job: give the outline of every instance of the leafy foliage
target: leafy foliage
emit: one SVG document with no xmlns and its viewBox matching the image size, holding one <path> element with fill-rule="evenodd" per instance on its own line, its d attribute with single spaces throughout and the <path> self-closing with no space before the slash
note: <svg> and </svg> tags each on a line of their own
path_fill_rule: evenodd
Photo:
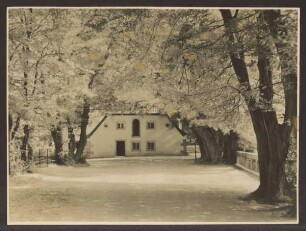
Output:
<svg viewBox="0 0 306 231">
<path fill-rule="evenodd" d="M 51 134 L 55 127 L 63 138 L 63 150 L 73 146 L 73 153 L 77 153 L 81 145 L 86 146 L 86 130 L 88 123 L 92 122 L 94 111 L 98 116 L 114 111 L 147 112 L 157 107 L 163 112 L 173 115 L 178 114 L 189 126 L 208 127 L 227 133 L 233 129 L 246 139 L 256 143 L 250 112 L 256 109 L 266 112 L 276 112 L 278 124 L 290 124 L 292 118 L 285 118 L 288 111 L 286 97 L 287 89 L 294 89 L 284 76 L 296 74 L 297 26 L 297 16 L 295 11 L 287 10 L 271 13 L 269 17 L 259 10 L 232 10 L 233 22 L 228 31 L 219 12 L 213 9 L 205 10 L 190 10 L 167 9 L 163 10 L 143 9 L 34 9 L 9 9 L 9 112 L 13 119 L 11 133 L 16 127 L 15 138 L 10 141 L 11 149 L 20 149 L 21 141 L 25 136 L 22 129 L 28 124 L 31 129 L 27 142 L 28 148 L 33 148 L 34 152 L 52 143 Z M 271 80 L 264 83 L 261 77 L 259 57 L 267 57 L 268 63 L 266 71 Z M 231 56 L 235 57 L 240 66 L 245 64 L 245 70 L 248 74 L 247 79 L 242 80 L 236 69 Z M 288 174 L 293 176 L 290 181 L 294 185 L 294 165 L 288 165 Z M 66 127 L 70 132 L 67 139 Z M 294 143 L 294 137 L 290 142 Z"/>
</svg>

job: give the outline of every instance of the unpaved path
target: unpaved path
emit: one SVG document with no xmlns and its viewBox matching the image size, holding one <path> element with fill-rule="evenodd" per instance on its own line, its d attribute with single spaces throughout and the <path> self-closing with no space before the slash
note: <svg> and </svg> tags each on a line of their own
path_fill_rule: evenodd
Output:
<svg viewBox="0 0 306 231">
<path fill-rule="evenodd" d="M 23 224 L 35 222 L 39 224 L 48 223 L 80 223 L 85 222 L 92 224 L 117 222 L 126 224 L 130 222 L 150 223 L 159 222 L 171 223 L 176 222 L 192 223 L 199 222 L 292 222 L 294 219 L 283 216 L 283 211 L 272 206 L 265 206 L 239 200 L 239 198 L 254 190 L 258 187 L 258 181 L 256 177 L 230 166 L 220 165 L 196 165 L 191 157 L 134 157 L 130 158 L 122 158 L 91 160 L 89 167 L 61 167 L 55 166 L 47 168 L 38 168 L 34 174 L 10 177 L 9 198 L 9 209 L 10 223 L 18 223 Z"/>
</svg>

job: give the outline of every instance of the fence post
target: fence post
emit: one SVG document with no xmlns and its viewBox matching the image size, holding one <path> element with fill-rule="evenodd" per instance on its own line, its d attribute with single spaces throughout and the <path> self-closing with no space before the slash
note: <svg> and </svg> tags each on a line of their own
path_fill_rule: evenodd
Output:
<svg viewBox="0 0 306 231">
<path fill-rule="evenodd" d="M 47 150 L 47 168 L 48 166 L 48 148 Z"/>
<path fill-rule="evenodd" d="M 195 144 L 195 159 L 197 159 L 197 155 L 196 157 L 197 154 L 196 147 L 196 142 Z"/>
<path fill-rule="evenodd" d="M 41 149 L 39 149 L 39 156 L 38 157 L 39 161 L 38 162 L 40 166 L 41 163 Z"/>
</svg>

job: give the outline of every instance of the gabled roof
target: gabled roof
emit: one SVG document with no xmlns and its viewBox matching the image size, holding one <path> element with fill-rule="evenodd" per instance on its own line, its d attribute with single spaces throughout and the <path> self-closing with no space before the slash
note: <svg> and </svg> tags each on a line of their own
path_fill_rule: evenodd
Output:
<svg viewBox="0 0 306 231">
<path fill-rule="evenodd" d="M 112 113 L 111 116 L 114 115 L 143 115 L 141 116 L 150 115 L 165 115 L 168 119 L 172 126 L 176 128 L 179 133 L 183 136 L 187 135 L 186 133 L 175 124 L 172 122 L 168 114 L 154 113 L 136 114 L 138 113 Z M 101 120 L 87 136 L 87 139 L 89 139 L 97 130 L 103 123 L 107 118 L 109 116 L 105 115 Z"/>
</svg>

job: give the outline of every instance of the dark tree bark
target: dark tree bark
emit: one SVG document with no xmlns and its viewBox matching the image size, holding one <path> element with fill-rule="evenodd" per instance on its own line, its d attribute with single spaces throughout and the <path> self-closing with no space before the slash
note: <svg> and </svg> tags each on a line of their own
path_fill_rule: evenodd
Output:
<svg viewBox="0 0 306 231">
<path fill-rule="evenodd" d="M 273 111 L 264 111 L 259 109 L 254 111 L 250 111 L 251 116 L 255 133 L 256 134 L 257 142 L 258 157 L 260 177 L 260 184 L 258 189 L 249 196 L 259 199 L 274 200 L 281 196 L 280 186 L 282 174 L 284 169 L 283 154 L 283 145 L 280 132 L 279 125 L 277 121 L 276 113 Z"/>
<path fill-rule="evenodd" d="M 31 171 L 29 167 L 30 167 L 30 161 L 32 160 L 33 154 L 33 150 L 30 144 L 29 145 L 30 132 L 31 130 L 29 125 L 27 124 L 25 124 L 23 128 L 24 134 L 22 141 L 21 150 L 21 160 L 25 163 L 24 170 L 30 173 Z"/>
<path fill-rule="evenodd" d="M 206 126 L 204 127 L 193 127 L 192 130 L 196 138 L 196 140 L 200 148 L 201 156 L 201 160 L 208 163 L 219 163 L 221 159 L 222 154 L 223 142 L 223 136 L 222 132 L 218 131 L 215 130 Z"/>
<path fill-rule="evenodd" d="M 263 199 L 272 200 L 277 199 L 280 195 L 280 184 L 284 166 L 283 160 L 283 147 L 278 124 L 276 114 L 275 112 L 264 112 L 261 110 L 251 111 L 251 115 L 256 136 L 257 140 L 258 158 L 259 163 L 260 181 L 260 185 L 258 189 L 249 196 L 260 199 L 263 198 Z"/>
<path fill-rule="evenodd" d="M 28 153 L 27 154 L 28 162 L 32 161 L 33 157 L 33 150 L 32 146 L 28 144 Z"/>
<path fill-rule="evenodd" d="M 23 128 L 24 134 L 22 141 L 21 150 L 21 160 L 25 162 L 28 162 L 27 157 L 27 150 L 29 149 L 27 149 L 29 145 L 28 145 L 30 134 L 30 126 L 27 124 L 25 124 Z"/>
<path fill-rule="evenodd" d="M 249 78 L 248 73 L 244 59 L 243 54 L 239 54 L 235 52 L 234 45 L 238 46 L 236 36 L 237 22 L 229 10 L 220 10 L 225 26 L 226 35 L 228 36 L 229 53 L 237 78 L 241 85 L 245 86 L 246 91 L 242 93 L 244 97 L 250 113 L 257 140 L 258 158 L 259 162 L 260 182 L 259 188 L 254 192 L 249 195 L 249 198 L 253 198 L 261 200 L 266 200 L 271 201 L 279 198 L 280 194 L 280 181 L 284 166 L 283 158 L 284 158 L 283 146 L 276 114 L 272 107 L 271 102 L 273 98 L 273 90 L 271 69 L 267 52 L 266 47 L 260 47 L 261 37 L 257 38 L 259 42 L 258 59 L 258 63 L 260 90 L 262 101 L 264 108 L 256 106 L 256 101 L 251 96 Z"/>
<path fill-rule="evenodd" d="M 224 137 L 223 156 L 222 158 L 224 163 L 232 165 L 236 164 L 237 157 L 238 143 L 238 136 L 235 132 L 231 130 L 229 134 L 225 134 Z"/>
<path fill-rule="evenodd" d="M 14 128 L 11 127 L 10 129 L 13 131 L 10 131 L 10 140 L 14 140 L 16 134 L 20 126 L 20 121 L 21 117 L 18 115 L 15 122 Z"/>
<path fill-rule="evenodd" d="M 69 133 L 71 136 L 70 142 L 71 141 L 69 148 L 71 147 L 71 152 L 75 150 L 76 148 L 75 156 L 74 154 L 74 159 L 76 163 L 85 163 L 86 161 L 84 154 L 84 152 L 87 142 L 87 136 L 86 132 L 89 118 L 90 106 L 90 105 L 87 99 L 85 97 L 84 102 L 83 109 L 80 128 L 81 128 L 80 138 L 78 142 L 76 142 L 73 133 Z M 98 67 L 90 77 L 90 79 L 88 85 L 88 89 L 91 90 L 93 89 L 96 77 L 104 74 L 103 69 L 103 68 L 107 61 L 111 53 L 111 50 L 113 46 L 114 38 L 115 37 L 111 37 L 111 41 L 109 43 L 106 51 L 103 58 L 99 64 Z M 70 127 L 70 131 L 72 131 L 71 129 Z"/>
<path fill-rule="evenodd" d="M 13 118 L 11 114 L 9 112 L 9 118 L 8 116 L 9 124 L 9 134 L 11 134 L 13 125 Z"/>
<path fill-rule="evenodd" d="M 277 52 L 280 61 L 281 71 L 281 78 L 283 86 L 285 98 L 285 111 L 283 124 L 280 125 L 280 129 L 284 152 L 283 159 L 284 165 L 286 161 L 292 139 L 296 139 L 296 129 L 297 129 L 294 125 L 297 119 L 297 72 L 295 67 L 288 65 L 289 60 L 292 62 L 297 63 L 297 56 L 294 54 L 288 55 L 290 54 L 291 44 L 285 39 L 288 35 L 288 29 L 285 20 L 282 18 L 280 10 L 268 10 L 263 12 L 263 17 L 269 28 L 269 32 L 273 39 Z M 281 178 L 281 191 L 286 194 L 291 192 L 293 187 L 289 185 L 286 177 L 284 169 Z"/>
<path fill-rule="evenodd" d="M 79 142 L 77 144 L 77 148 L 75 156 L 75 159 L 76 163 L 85 163 L 86 161 L 85 156 L 84 158 L 83 154 L 87 141 L 87 136 L 86 131 L 88 123 L 89 118 L 90 106 L 90 105 L 86 99 L 84 99 L 84 103 L 83 108 L 81 126 L 81 130 Z"/>
<path fill-rule="evenodd" d="M 55 163 L 59 165 L 65 165 L 65 162 L 63 158 L 63 144 L 62 129 L 59 124 L 57 126 L 51 129 L 51 135 L 53 139 L 55 147 L 54 155 L 55 159 Z"/>
<path fill-rule="evenodd" d="M 284 23 L 282 19 L 280 10 L 266 10 L 268 11 L 263 11 L 264 19 L 268 24 L 271 36 L 273 37 L 275 46 L 280 60 L 281 72 L 281 77 L 284 90 L 285 100 L 285 109 L 284 122 L 281 126 L 282 137 L 284 144 L 284 152 L 287 153 L 290 145 L 290 137 L 294 123 L 297 118 L 297 75 L 296 68 L 288 66 L 288 59 L 294 59 L 296 63 L 298 57 L 288 57 L 288 50 L 291 49 L 288 42 L 283 42 L 288 34 L 286 26 L 283 26 Z"/>
<path fill-rule="evenodd" d="M 69 155 L 74 158 L 76 147 L 76 143 L 74 131 L 72 125 L 71 127 L 71 122 L 69 118 L 67 118 L 68 128 L 68 143 Z"/>
<path fill-rule="evenodd" d="M 200 159 L 202 159 L 203 161 L 205 154 L 205 150 L 203 142 L 199 132 L 195 127 L 192 127 L 191 130 L 194 135 L 196 139 L 196 142 L 199 146 L 200 151 L 201 155 Z"/>
</svg>

